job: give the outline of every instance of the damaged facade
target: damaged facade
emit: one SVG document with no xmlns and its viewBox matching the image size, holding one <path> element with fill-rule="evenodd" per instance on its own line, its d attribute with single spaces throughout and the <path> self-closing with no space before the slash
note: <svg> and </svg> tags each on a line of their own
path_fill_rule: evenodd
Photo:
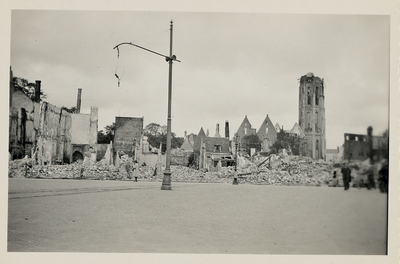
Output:
<svg viewBox="0 0 400 264">
<path fill-rule="evenodd" d="M 248 119 L 247 114 L 238 129 L 237 132 L 240 138 L 239 141 L 241 141 L 244 136 L 253 135 L 257 135 L 261 142 L 261 152 L 268 152 L 272 146 L 276 142 L 277 134 L 284 128 L 280 128 L 278 123 L 274 126 L 268 114 L 267 114 L 265 118 L 259 127 L 258 132 L 254 127 L 253 129 L 250 122 Z M 284 131 L 293 136 L 304 137 L 305 133 L 296 122 L 293 127 L 290 131 Z"/>
<path fill-rule="evenodd" d="M 219 124 L 217 124 L 216 129 L 215 137 L 210 137 L 205 134 L 203 128 L 201 128 L 198 134 L 194 139 L 194 151 L 198 164 L 199 169 L 207 169 L 211 171 L 218 166 L 225 167 L 234 165 L 234 159 L 232 155 L 232 151 L 230 145 L 231 143 L 229 137 L 220 137 L 219 130 Z"/>
<path fill-rule="evenodd" d="M 277 132 L 273 124 L 268 115 L 267 115 L 263 122 L 262 123 L 257 133 L 257 135 L 261 141 L 261 151 L 265 152 L 269 150 L 272 145 L 276 140 L 277 136 Z"/>
<path fill-rule="evenodd" d="M 389 138 L 386 136 L 373 136 L 373 128 L 368 126 L 367 130 L 367 134 L 358 134 L 344 133 L 344 148 L 343 159 L 356 160 L 362 161 L 368 159 L 374 161 L 378 161 L 384 159 L 388 159 L 388 155 L 389 147 L 388 149 Z"/>
<path fill-rule="evenodd" d="M 128 117 L 116 117 L 115 122 L 114 148 L 114 155 L 117 155 L 118 152 L 122 152 L 135 160 L 139 160 L 142 152 L 143 127 L 144 118 Z"/>
<path fill-rule="evenodd" d="M 85 157 L 89 157 L 91 161 L 97 161 L 97 149 L 100 148 L 97 143 L 98 121 L 98 107 L 91 107 L 90 114 L 71 114 L 71 134 L 72 156 L 72 162 Z"/>
<path fill-rule="evenodd" d="M 326 145 L 325 118 L 325 110 L 324 103 L 325 105 L 324 88 L 324 80 L 317 77 L 312 73 L 308 73 L 300 78 L 299 95 L 299 125 L 304 132 L 307 140 L 308 148 L 307 156 L 308 156 L 314 159 L 325 159 Z"/>
<path fill-rule="evenodd" d="M 35 84 L 35 95 L 33 99 L 29 98 L 13 81 L 13 75 L 10 67 L 10 95 L 9 118 L 9 152 L 12 159 L 17 159 L 27 156 L 34 159 L 36 163 L 40 165 L 70 163 L 78 156 L 82 158 L 87 157 L 95 161 L 96 157 L 97 129 L 98 116 L 97 111 L 97 107 L 92 107 L 90 115 L 71 114 L 64 109 L 53 105 L 47 102 L 41 102 L 40 97 L 41 81 L 37 80 Z"/>
</svg>

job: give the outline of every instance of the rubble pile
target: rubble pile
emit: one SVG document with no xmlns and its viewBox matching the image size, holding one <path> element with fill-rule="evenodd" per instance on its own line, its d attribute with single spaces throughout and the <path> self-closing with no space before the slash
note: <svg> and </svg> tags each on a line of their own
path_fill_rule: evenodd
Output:
<svg viewBox="0 0 400 264">
<path fill-rule="evenodd" d="M 9 170 L 8 174 L 9 178 L 23 178 L 28 176 L 29 174 L 29 168 L 31 168 L 34 161 L 26 156 L 22 159 L 14 160 L 9 160 Z"/>
<path fill-rule="evenodd" d="M 326 162 L 322 160 L 314 160 L 308 157 L 290 156 L 284 153 L 270 155 L 269 157 L 255 157 L 252 161 L 246 159 L 242 166 L 238 166 L 236 174 L 238 178 L 239 183 L 246 184 L 319 186 L 333 186 L 333 171 L 337 172 L 337 187 L 343 186 L 341 171 L 342 163 L 336 163 Z M 162 181 L 164 168 L 158 168 L 147 166 L 138 166 L 138 173 L 133 172 L 136 168 L 131 158 L 122 156 L 118 162 L 117 166 L 104 164 L 104 162 L 93 162 L 80 160 L 71 164 L 61 165 L 33 165 L 33 160 L 26 157 L 20 160 L 9 161 L 9 178 L 15 178 L 19 177 L 34 178 L 73 179 L 112 180 L 126 180 L 133 179 L 136 175 L 139 180 L 148 181 Z M 227 183 L 232 183 L 235 173 L 234 167 L 219 167 L 217 171 L 210 172 L 206 170 L 199 170 L 179 165 L 177 166 L 171 166 L 172 177 L 172 181 L 179 182 Z M 362 183 L 367 183 L 367 171 L 372 168 L 368 160 L 361 162 L 352 161 L 349 165 L 351 172 L 353 187 L 364 187 Z M 376 181 L 381 164 L 377 164 L 373 166 L 375 173 L 374 173 Z M 128 162 L 131 166 L 126 166 Z"/>
<path fill-rule="evenodd" d="M 233 179 L 234 171 L 234 167 L 223 167 L 217 172 L 208 172 L 205 170 L 195 170 L 187 167 L 179 166 L 172 166 L 171 168 L 173 180 L 179 182 L 192 182 L 215 183 L 231 183 Z"/>
<path fill-rule="evenodd" d="M 64 179 L 75 179 L 79 178 L 84 179 L 90 179 L 113 180 L 119 180 L 123 179 L 123 173 L 121 173 L 119 169 L 111 165 L 104 165 L 100 162 L 93 164 L 85 164 L 82 160 L 78 160 L 78 161 L 70 164 L 62 165 L 35 165 L 31 167 L 28 171 L 27 178 L 41 178 Z"/>
<path fill-rule="evenodd" d="M 257 160 L 253 163 L 248 164 L 238 169 L 238 179 L 240 183 L 280 185 L 295 185 L 318 186 L 326 186 L 329 184 L 332 174 L 332 163 L 320 160 L 316 161 L 308 157 L 290 156 L 284 153 L 275 155 L 275 153 L 267 158 Z"/>
</svg>

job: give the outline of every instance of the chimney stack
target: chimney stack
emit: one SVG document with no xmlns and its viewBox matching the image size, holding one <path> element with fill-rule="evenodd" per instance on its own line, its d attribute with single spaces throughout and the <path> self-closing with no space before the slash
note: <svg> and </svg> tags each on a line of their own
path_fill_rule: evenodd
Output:
<svg viewBox="0 0 400 264">
<path fill-rule="evenodd" d="M 81 103 L 81 97 L 82 89 L 80 88 L 78 88 L 78 94 L 77 99 L 76 112 L 79 113 L 80 113 Z"/>
<path fill-rule="evenodd" d="M 216 127 L 216 132 L 214 136 L 216 138 L 220 138 L 221 137 L 219 133 L 219 125 L 217 122 Z"/>
<path fill-rule="evenodd" d="M 228 138 L 228 140 L 230 136 L 229 135 L 229 123 L 227 119 L 225 122 L 225 138 Z"/>
<path fill-rule="evenodd" d="M 35 83 L 36 83 L 35 88 L 35 95 L 34 100 L 36 103 L 40 103 L 40 99 L 41 87 L 41 82 L 40 80 L 36 80 Z"/>
</svg>

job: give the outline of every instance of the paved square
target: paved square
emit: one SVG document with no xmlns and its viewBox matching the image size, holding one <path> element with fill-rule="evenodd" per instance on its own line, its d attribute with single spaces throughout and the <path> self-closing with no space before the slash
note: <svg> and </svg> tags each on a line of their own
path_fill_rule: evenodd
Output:
<svg viewBox="0 0 400 264">
<path fill-rule="evenodd" d="M 299 254 L 386 255 L 387 195 L 376 190 L 352 189 L 345 191 L 341 188 L 315 187 L 296 187 L 278 186 L 184 183 L 172 182 L 172 191 L 160 190 L 162 182 L 63 180 L 9 179 L 8 252 L 118 252 L 141 253 L 198 253 L 251 254 Z"/>
</svg>

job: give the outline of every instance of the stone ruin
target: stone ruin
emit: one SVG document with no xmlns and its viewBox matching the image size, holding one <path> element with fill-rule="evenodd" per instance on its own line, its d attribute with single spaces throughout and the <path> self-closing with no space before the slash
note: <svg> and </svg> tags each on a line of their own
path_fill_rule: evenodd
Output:
<svg viewBox="0 0 400 264">
<path fill-rule="evenodd" d="M 333 172 L 337 170 L 337 187 L 343 186 L 340 169 L 343 163 L 326 162 L 322 160 L 314 160 L 308 157 L 294 156 L 290 156 L 284 152 L 279 154 L 273 154 L 267 157 L 257 156 L 252 159 L 241 157 L 237 169 L 237 176 L 240 184 L 272 185 L 301 186 L 333 186 Z M 33 160 L 26 157 L 21 160 L 9 160 L 9 178 L 41 178 L 66 179 L 119 180 L 129 180 L 125 164 L 128 162 L 132 162 L 132 158 L 127 155 L 123 155 L 115 162 L 116 166 L 108 163 L 103 160 L 98 162 L 86 161 L 78 161 L 71 164 L 61 165 L 34 165 Z M 217 171 L 209 172 L 205 169 L 199 170 L 183 166 L 177 166 L 171 165 L 172 177 L 172 181 L 181 182 L 232 183 L 234 175 L 234 167 L 219 167 Z M 362 162 L 358 161 L 350 162 L 349 166 L 351 170 L 352 181 L 351 185 L 354 187 L 364 187 L 362 184 L 367 182 L 367 171 L 372 168 L 368 160 Z M 162 182 L 164 166 L 161 163 L 156 166 L 138 166 L 138 179 L 144 181 L 155 181 Z M 378 179 L 378 172 L 383 162 L 374 164 L 373 166 L 376 183 Z"/>
</svg>

